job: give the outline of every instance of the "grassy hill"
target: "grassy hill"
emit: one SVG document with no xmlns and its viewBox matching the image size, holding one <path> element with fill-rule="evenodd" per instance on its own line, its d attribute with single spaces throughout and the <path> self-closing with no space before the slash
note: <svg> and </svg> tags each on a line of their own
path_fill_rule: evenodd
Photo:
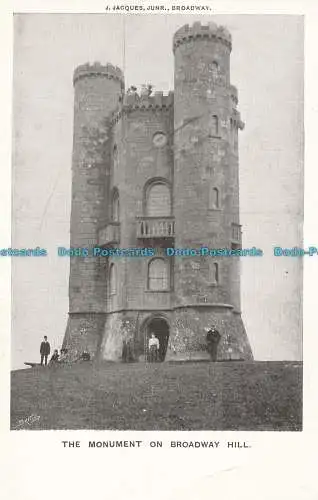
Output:
<svg viewBox="0 0 318 500">
<path fill-rule="evenodd" d="M 302 427 L 302 364 L 295 362 L 244 362 L 194 363 L 172 364 L 168 363 L 152 364 L 124 364 L 81 362 L 68 366 L 40 367 L 12 372 L 11 393 L 11 429 L 65 429 L 180 430 L 282 430 L 299 431 Z"/>
</svg>

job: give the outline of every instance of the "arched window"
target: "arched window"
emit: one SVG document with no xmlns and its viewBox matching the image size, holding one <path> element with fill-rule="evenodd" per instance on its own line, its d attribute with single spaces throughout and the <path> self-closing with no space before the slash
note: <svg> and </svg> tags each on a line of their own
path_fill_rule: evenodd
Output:
<svg viewBox="0 0 318 500">
<path fill-rule="evenodd" d="M 214 114 L 211 118 L 210 125 L 210 135 L 213 136 L 218 136 L 219 134 L 219 128 L 218 117 L 215 115 Z"/>
<path fill-rule="evenodd" d="M 214 61 L 211 66 L 212 72 L 212 76 L 214 82 L 217 78 L 219 74 L 219 68 L 218 63 Z"/>
<path fill-rule="evenodd" d="M 230 122 L 230 137 L 232 149 L 233 148 L 237 147 L 236 146 L 237 128 L 236 123 L 231 117 Z"/>
<path fill-rule="evenodd" d="M 234 139 L 234 149 L 237 150 L 238 146 L 238 128 L 236 124 L 235 123 L 234 131 L 233 129 Z"/>
<path fill-rule="evenodd" d="M 118 166 L 118 148 L 117 144 L 114 144 L 113 149 L 113 169 L 116 170 Z"/>
<path fill-rule="evenodd" d="M 115 222 L 119 222 L 119 194 L 116 188 L 113 193 L 112 200 L 112 221 Z"/>
<path fill-rule="evenodd" d="M 169 262 L 161 258 L 155 258 L 149 262 L 148 269 L 148 289 L 156 291 L 169 290 Z"/>
<path fill-rule="evenodd" d="M 233 120 L 234 119 L 230 118 L 230 143 L 233 148 L 234 144 L 234 140 L 233 127 L 234 123 L 233 125 Z"/>
<path fill-rule="evenodd" d="M 210 272 L 210 282 L 213 284 L 218 284 L 219 282 L 219 264 L 215 262 L 216 263 L 211 263 Z"/>
<path fill-rule="evenodd" d="M 214 187 L 215 186 L 210 186 L 209 199 L 209 208 L 212 209 L 219 209 L 220 205 L 220 199 L 219 192 L 218 188 Z"/>
<path fill-rule="evenodd" d="M 171 196 L 170 189 L 168 185 L 164 183 L 155 183 L 150 185 L 147 191 L 146 196 L 147 215 L 151 217 L 171 216 Z"/>
<path fill-rule="evenodd" d="M 116 269 L 114 264 L 113 263 L 110 265 L 109 272 L 109 295 L 116 295 L 117 291 L 117 282 Z"/>
</svg>

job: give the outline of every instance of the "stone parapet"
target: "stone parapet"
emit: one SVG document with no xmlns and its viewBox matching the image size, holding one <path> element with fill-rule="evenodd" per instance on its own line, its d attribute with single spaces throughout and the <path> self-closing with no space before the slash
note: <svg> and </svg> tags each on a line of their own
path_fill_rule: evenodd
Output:
<svg viewBox="0 0 318 500">
<path fill-rule="evenodd" d="M 163 92 L 158 91 L 151 95 L 140 95 L 136 93 L 125 93 L 123 100 L 123 107 L 126 109 L 152 109 L 159 109 L 171 107 L 173 104 L 173 93 L 172 91 L 165 95 Z"/>
<path fill-rule="evenodd" d="M 178 47 L 183 44 L 193 40 L 204 39 L 213 39 L 220 42 L 224 44 L 231 50 L 232 46 L 232 40 L 230 32 L 223 26 L 219 26 L 212 22 L 206 25 L 203 25 L 199 22 L 195 22 L 191 27 L 187 24 L 180 28 L 175 34 L 173 40 L 173 52 Z"/>
<path fill-rule="evenodd" d="M 167 94 L 158 91 L 151 95 L 140 95 L 137 93 L 126 93 L 123 97 L 122 105 L 113 114 L 110 120 L 110 124 L 111 126 L 118 122 L 124 114 L 128 114 L 136 110 L 145 111 L 169 111 L 169 112 L 173 109 L 174 97 L 174 93 L 171 91 Z"/>
<path fill-rule="evenodd" d="M 123 73 L 120 68 L 109 63 L 103 66 L 100 62 L 96 62 L 92 64 L 86 63 L 77 67 L 74 72 L 73 78 L 73 82 L 74 86 L 79 79 L 89 77 L 104 77 L 110 79 L 114 79 L 120 81 L 124 88 L 124 77 Z"/>
</svg>

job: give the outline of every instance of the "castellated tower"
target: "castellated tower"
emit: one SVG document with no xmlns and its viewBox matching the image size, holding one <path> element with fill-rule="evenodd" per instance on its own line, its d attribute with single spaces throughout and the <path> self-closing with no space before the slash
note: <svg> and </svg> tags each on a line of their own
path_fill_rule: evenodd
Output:
<svg viewBox="0 0 318 500">
<path fill-rule="evenodd" d="M 72 197 L 70 231 L 70 247 L 75 248 L 85 248 L 97 245 L 99 226 L 108 219 L 108 203 L 110 159 L 109 132 L 106 120 L 118 106 L 124 87 L 123 75 L 120 69 L 109 64 L 105 66 L 96 63 L 92 65 L 84 64 L 75 70 L 73 79 L 74 87 L 74 123 L 72 169 Z M 69 319 L 63 346 L 70 346 L 74 357 L 85 350 L 95 353 L 99 350 L 100 338 L 106 320 L 106 273 L 101 271 L 100 259 L 89 256 L 78 256 L 70 259 L 69 297 Z"/>
<path fill-rule="evenodd" d="M 174 36 L 175 69 L 174 116 L 174 210 L 176 229 L 175 244 L 177 248 L 239 248 L 241 244 L 241 232 L 239 222 L 238 144 L 237 137 L 238 128 L 244 128 L 236 109 L 237 97 L 236 89 L 230 85 L 230 69 L 231 35 L 227 30 L 212 23 L 207 26 L 196 23 L 191 27 L 183 26 Z M 230 353 L 236 357 L 250 357 L 251 353 L 240 314 L 240 281 L 239 258 L 202 256 L 185 259 L 175 258 L 175 302 L 174 333 L 181 345 L 181 349 L 200 352 L 205 339 L 202 330 L 202 326 L 208 327 L 212 322 L 222 334 L 219 356 L 226 357 Z"/>
<path fill-rule="evenodd" d="M 124 92 L 123 76 L 120 70 L 110 65 L 83 65 L 76 69 L 74 75 L 75 98 L 72 207 L 71 220 L 71 247 L 101 248 L 100 254 L 71 258 L 69 321 L 64 343 L 74 357 L 84 350 L 88 350 L 92 357 L 116 361 L 121 359 L 123 342 L 130 341 L 135 360 L 144 361 L 148 359 L 148 338 L 154 332 L 160 343 L 160 360 L 207 359 L 206 330 L 214 324 L 221 335 L 217 359 L 253 359 L 241 317 L 239 258 L 204 255 L 180 257 L 172 249 L 241 248 L 241 228 L 239 222 L 238 129 L 244 128 L 237 109 L 237 91 L 230 83 L 231 36 L 227 30 L 212 23 L 206 26 L 196 23 L 191 27 L 184 26 L 174 35 L 175 79 L 174 93 L 150 92 L 145 89 L 139 94 L 133 91 Z M 112 255 L 117 249 L 133 249 L 141 256 Z"/>
</svg>

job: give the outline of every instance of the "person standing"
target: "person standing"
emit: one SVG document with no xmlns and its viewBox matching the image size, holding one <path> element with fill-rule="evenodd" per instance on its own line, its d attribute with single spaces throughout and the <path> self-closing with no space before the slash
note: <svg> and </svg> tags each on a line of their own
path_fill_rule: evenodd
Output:
<svg viewBox="0 0 318 500">
<path fill-rule="evenodd" d="M 122 360 L 123 362 L 127 362 L 127 342 L 124 338 L 122 346 Z"/>
<path fill-rule="evenodd" d="M 134 360 L 134 343 L 132 338 L 129 338 L 127 342 L 127 362 L 133 362 Z"/>
<path fill-rule="evenodd" d="M 41 342 L 40 349 L 41 361 L 41 365 L 43 365 L 43 360 L 45 363 L 45 365 L 47 365 L 48 355 L 49 357 L 50 351 L 50 345 L 47 339 L 47 336 L 44 336 L 44 341 Z"/>
<path fill-rule="evenodd" d="M 159 339 L 152 333 L 148 343 L 149 350 L 149 354 L 150 362 L 154 362 L 158 361 L 158 356 L 160 344 L 159 343 Z"/>
<path fill-rule="evenodd" d="M 207 349 L 210 355 L 211 361 L 215 362 L 217 359 L 217 349 L 221 336 L 220 334 L 216 329 L 214 325 L 212 325 L 212 326 L 208 331 L 206 337 L 207 345 Z"/>
</svg>

